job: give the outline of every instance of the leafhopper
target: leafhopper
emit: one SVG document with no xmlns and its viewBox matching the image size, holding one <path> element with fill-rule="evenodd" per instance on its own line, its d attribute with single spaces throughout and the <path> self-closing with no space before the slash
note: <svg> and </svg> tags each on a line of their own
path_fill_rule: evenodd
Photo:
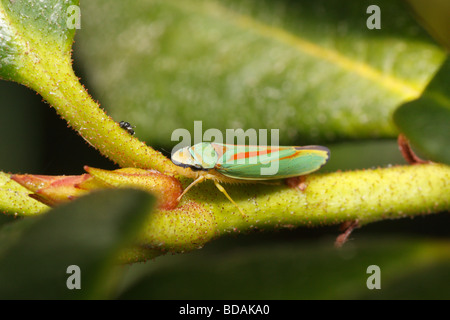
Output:
<svg viewBox="0 0 450 320">
<path fill-rule="evenodd" d="M 239 210 L 245 217 L 245 215 L 220 184 L 222 182 L 227 183 L 256 182 L 302 176 L 318 170 L 329 160 L 330 152 L 328 148 L 321 146 L 259 146 L 210 143 L 202 142 L 189 147 L 182 148 L 173 153 L 171 159 L 175 165 L 194 170 L 194 180 L 183 192 L 178 199 L 180 199 L 195 185 L 208 179 L 213 180 L 216 186 Z"/>
</svg>

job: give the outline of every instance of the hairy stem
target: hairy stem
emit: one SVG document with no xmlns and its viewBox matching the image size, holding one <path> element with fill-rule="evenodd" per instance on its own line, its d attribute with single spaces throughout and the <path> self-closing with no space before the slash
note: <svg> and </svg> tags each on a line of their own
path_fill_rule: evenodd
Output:
<svg viewBox="0 0 450 320">
<path fill-rule="evenodd" d="M 243 219 L 242 215 L 236 209 L 215 187 L 212 183 L 207 182 L 191 191 L 177 209 L 164 211 L 160 210 L 150 216 L 141 239 L 140 256 L 141 261 L 168 252 L 183 252 L 201 247 L 211 240 L 226 234 L 236 232 L 247 232 L 257 229 L 273 229 L 289 227 L 333 225 L 348 221 L 358 220 L 360 226 L 373 222 L 388 219 L 394 219 L 441 212 L 450 209 L 450 166 L 438 164 L 423 164 L 411 166 L 396 166 L 396 167 L 312 175 L 306 177 L 307 188 L 304 192 L 284 186 L 250 185 L 242 186 L 225 186 L 230 194 L 247 215 L 247 219 Z M 136 248 L 129 257 L 125 252 L 123 261 L 136 260 Z"/>
<path fill-rule="evenodd" d="M 104 111 L 91 97 L 80 83 L 73 71 L 69 54 L 62 56 L 59 52 L 55 53 L 46 51 L 45 48 L 39 48 L 40 56 L 35 56 L 32 51 L 27 55 L 22 56 L 23 62 L 26 66 L 26 72 L 22 76 L 22 82 L 36 91 L 50 104 L 56 109 L 57 113 L 91 145 L 97 149 L 105 156 L 117 163 L 122 167 L 152 168 L 172 175 L 176 173 L 176 167 L 163 155 L 132 136 L 124 130 L 110 117 Z M 46 52 L 43 58 L 41 52 Z"/>
</svg>

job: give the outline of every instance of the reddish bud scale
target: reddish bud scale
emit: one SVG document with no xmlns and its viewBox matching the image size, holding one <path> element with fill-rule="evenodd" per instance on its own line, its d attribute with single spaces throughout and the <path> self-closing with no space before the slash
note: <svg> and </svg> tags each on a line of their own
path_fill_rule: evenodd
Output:
<svg viewBox="0 0 450 320">
<path fill-rule="evenodd" d="M 91 191 L 108 188 L 133 188 L 140 189 L 155 194 L 158 199 L 158 205 L 160 209 L 170 210 L 176 207 L 178 203 L 178 198 L 182 192 L 182 187 L 180 183 L 177 179 L 163 174 L 157 171 L 134 168 L 127 168 L 111 171 L 93 168 L 85 166 L 85 170 L 90 173 L 77 176 L 66 176 L 22 175 L 14 175 L 10 178 L 34 193 L 29 196 L 50 206 L 54 206 L 77 198 Z"/>
<path fill-rule="evenodd" d="M 29 196 L 47 205 L 52 206 L 72 200 L 88 192 L 77 188 L 76 185 L 90 178 L 89 174 L 85 174 L 77 176 L 57 176 L 31 175 L 26 174 L 24 175 L 14 175 L 10 178 L 34 193 Z"/>
<path fill-rule="evenodd" d="M 158 204 L 159 208 L 168 210 L 176 207 L 178 203 L 177 199 L 181 194 L 183 190 L 179 181 L 173 177 L 166 175 L 154 170 L 148 170 L 136 168 L 126 168 L 110 171 L 85 166 L 84 168 L 94 179 L 111 187 L 129 187 L 144 190 L 157 195 L 159 201 Z M 78 187 L 83 188 L 90 181 L 82 182 Z"/>
</svg>

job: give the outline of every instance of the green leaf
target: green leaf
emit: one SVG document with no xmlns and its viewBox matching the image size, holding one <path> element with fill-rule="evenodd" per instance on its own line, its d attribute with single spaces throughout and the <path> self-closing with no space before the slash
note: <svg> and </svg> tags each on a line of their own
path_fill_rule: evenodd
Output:
<svg viewBox="0 0 450 320">
<path fill-rule="evenodd" d="M 450 51 L 450 2 L 447 0 L 430 0 L 425 2 L 421 0 L 406 0 L 421 23 L 433 37 L 447 49 L 447 51 Z"/>
<path fill-rule="evenodd" d="M 39 217 L 31 218 L 4 226 L 0 233 L 3 242 L 10 238 L 14 243 L 2 252 L 0 268 L 0 299 L 32 299 L 107 298 L 112 294 L 118 275 L 114 263 L 125 246 L 129 246 L 131 242 L 138 234 L 154 202 L 154 198 L 145 192 L 133 190 L 107 190 L 88 195 L 65 206 L 61 206 Z M 66 282 L 71 274 L 66 272 L 70 265 L 77 265 L 81 271 L 81 290 L 68 290 Z M 23 223 L 27 224 L 25 232 L 23 232 Z"/>
<path fill-rule="evenodd" d="M 401 1 L 386 0 L 377 2 L 381 10 L 381 30 L 369 30 L 366 25 L 368 1 L 282 1 L 247 0 L 243 1 L 197 0 L 139 1 L 127 2 L 101 0 L 85 2 L 82 7 L 83 27 L 77 37 L 78 50 L 92 87 L 115 119 L 128 121 L 135 125 L 136 136 L 154 145 L 174 146 L 170 138 L 176 128 L 186 128 L 193 134 L 193 120 L 203 120 L 203 129 L 217 128 L 224 132 L 231 128 L 268 128 L 279 129 L 282 144 L 298 144 L 347 138 L 392 137 L 398 133 L 391 119 L 392 113 L 399 104 L 418 97 L 445 57 L 443 50 L 434 43 L 408 12 Z"/>
<path fill-rule="evenodd" d="M 70 23 L 73 13 L 67 9 L 71 6 L 79 4 L 79 0 L 48 0 L 44 1 L 34 0 L 22 1 L 0 0 L 0 78 L 22 82 L 27 71 L 27 67 L 29 63 L 39 63 L 43 51 L 47 51 L 57 55 L 70 55 L 75 29 Z"/>
<path fill-rule="evenodd" d="M 448 58 L 427 88 L 422 96 L 418 99 L 405 104 L 398 108 L 394 114 L 394 121 L 399 128 L 408 138 L 417 149 L 425 154 L 430 160 L 450 164 L 450 151 L 448 144 L 450 129 L 450 88 L 449 84 L 450 78 L 450 60 Z"/>
<path fill-rule="evenodd" d="M 36 219 L 20 219 L 18 222 L 16 218 L 16 223 L 10 223 L 13 221 L 10 221 L 1 226 L 0 233 L 0 259 L 4 253 L 16 243 L 19 241 L 23 234 L 27 231 L 29 227 L 33 225 Z M 4 215 L 7 217 L 9 216 Z"/>
<path fill-rule="evenodd" d="M 216 243 L 190 255 L 162 257 L 150 263 L 131 266 L 122 287 L 121 299 L 269 299 L 444 299 L 448 299 L 450 295 L 449 281 L 450 253 L 448 240 L 432 240 L 404 237 L 366 237 L 359 234 L 352 236 L 355 240 L 348 243 L 338 250 L 333 247 L 333 238 L 326 237 L 319 241 L 304 241 L 284 233 L 291 241 L 282 241 L 283 234 L 271 239 L 269 235 L 246 236 L 246 239 L 230 239 Z M 369 290 L 366 285 L 368 277 L 367 268 L 372 265 L 380 266 L 381 290 Z"/>
</svg>

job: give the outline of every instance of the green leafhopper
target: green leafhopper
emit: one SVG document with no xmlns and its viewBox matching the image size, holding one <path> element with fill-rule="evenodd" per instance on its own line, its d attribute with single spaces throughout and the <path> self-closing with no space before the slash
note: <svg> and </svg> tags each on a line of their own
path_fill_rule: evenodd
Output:
<svg viewBox="0 0 450 320">
<path fill-rule="evenodd" d="M 182 148 L 173 153 L 171 159 L 174 164 L 181 167 L 188 167 L 194 170 L 196 179 L 185 189 L 180 198 L 194 185 L 208 179 L 213 180 L 217 188 L 242 212 L 220 184 L 220 182 L 236 183 L 246 181 L 251 181 L 255 182 L 267 180 L 281 179 L 306 175 L 319 169 L 328 161 L 330 153 L 328 148 L 321 146 L 262 146 L 238 145 L 215 143 L 208 143 L 202 142 L 189 147 Z"/>
</svg>

